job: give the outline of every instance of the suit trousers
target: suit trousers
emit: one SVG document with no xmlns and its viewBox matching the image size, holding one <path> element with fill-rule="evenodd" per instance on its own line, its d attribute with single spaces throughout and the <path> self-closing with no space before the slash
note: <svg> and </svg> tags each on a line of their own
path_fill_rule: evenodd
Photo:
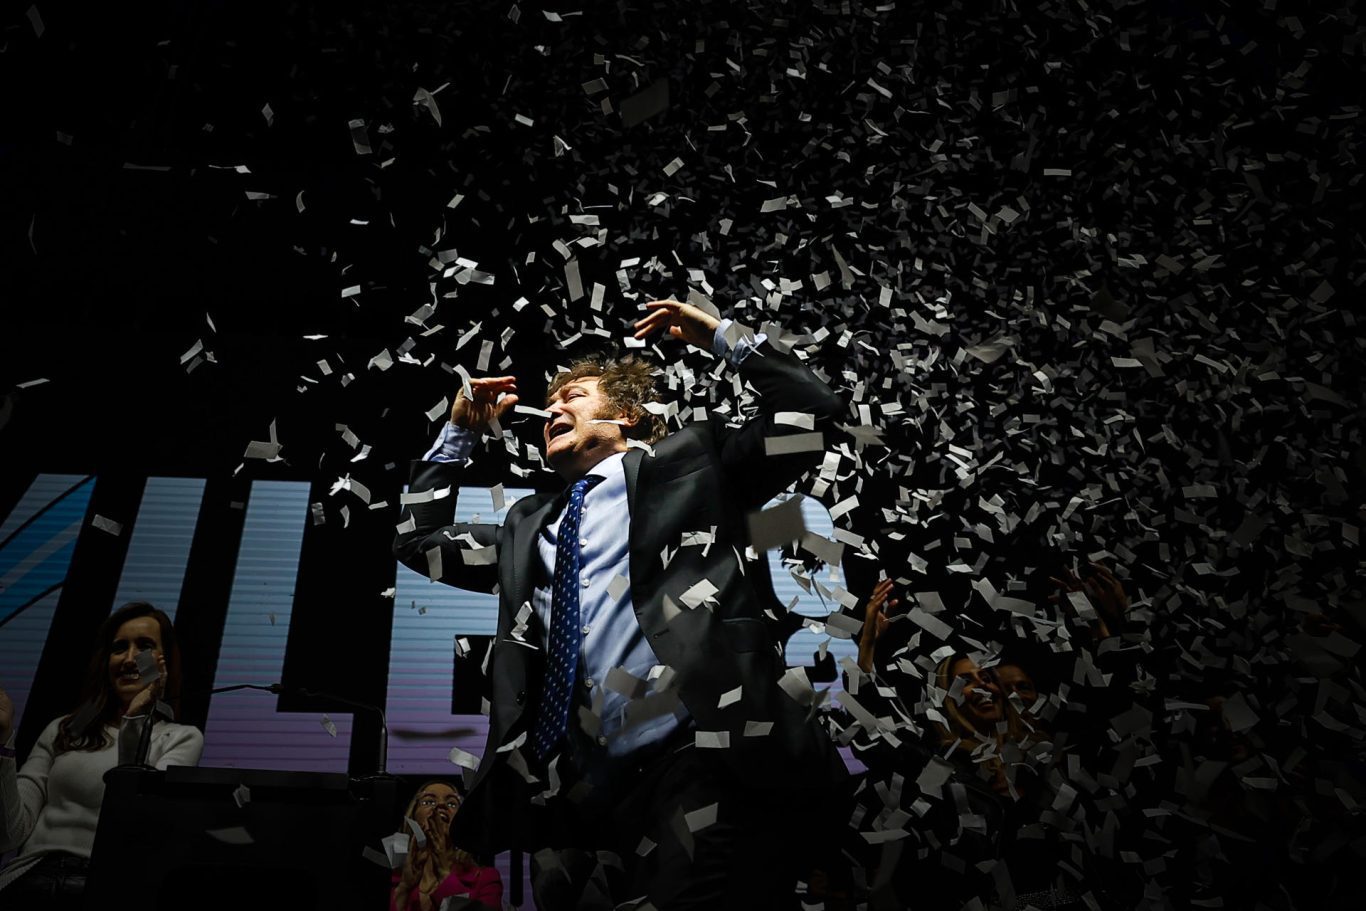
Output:
<svg viewBox="0 0 1366 911">
<path fill-rule="evenodd" d="M 532 855 L 533 900 L 540 911 L 653 907 L 662 910 L 699 908 L 797 908 L 796 883 L 809 869 L 815 853 L 825 850 L 832 833 L 828 792 L 816 789 L 810 794 L 742 784 L 718 751 L 687 746 L 656 758 L 620 787 L 611 806 L 596 814 L 582 813 L 567 800 L 551 799 L 540 816 L 545 825 L 539 833 L 549 846 Z"/>
</svg>

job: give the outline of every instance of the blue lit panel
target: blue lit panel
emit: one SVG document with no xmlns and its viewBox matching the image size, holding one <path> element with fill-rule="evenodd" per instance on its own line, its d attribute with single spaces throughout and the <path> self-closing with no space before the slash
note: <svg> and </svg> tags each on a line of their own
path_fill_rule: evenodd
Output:
<svg viewBox="0 0 1366 911">
<path fill-rule="evenodd" d="M 798 614 L 823 621 L 832 612 L 840 608 L 838 602 L 826 601 L 813 586 L 812 591 L 808 593 L 796 582 L 788 568 L 782 565 L 780 552 L 776 549 L 768 551 L 769 566 L 777 599 L 785 606 L 791 604 L 793 597 L 798 598 L 793 610 Z M 787 663 L 792 666 L 811 666 L 821 643 L 829 639 L 828 651 L 838 663 L 843 656 L 857 661 L 857 640 L 833 638 L 824 633 L 817 634 L 804 627 L 790 637 L 786 653 Z M 831 539 L 834 529 L 833 522 L 827 509 L 819 501 L 803 495 L 801 508 L 807 531 Z M 841 567 L 827 567 L 813 577 L 829 590 L 842 580 Z M 773 501 L 764 508 L 769 508 L 777 502 Z"/>
<path fill-rule="evenodd" d="M 477 635 L 492 636 L 496 631 L 498 604 L 497 596 L 464 591 L 443 583 L 431 583 L 427 577 L 399 565 L 396 580 L 386 710 L 390 733 L 389 771 L 399 774 L 455 775 L 462 771 L 450 763 L 448 756 L 452 746 L 480 756 L 486 745 L 489 719 L 482 715 L 452 715 L 450 711 L 455 641 L 460 636 Z M 527 489 L 506 489 L 504 510 L 495 513 L 489 488 L 467 487 L 459 489 L 455 521 L 501 523 L 509 505 L 534 491 Z M 482 661 L 483 653 L 473 653 L 468 660 Z"/>
<path fill-rule="evenodd" d="M 215 688 L 239 684 L 271 684 L 281 679 L 304 531 L 308 515 L 309 483 L 258 481 L 252 484 L 214 682 Z M 214 695 L 210 704 L 201 765 L 289 770 L 346 771 L 351 727 L 351 715 L 330 714 L 338 735 L 332 738 L 321 724 L 322 714 L 276 712 L 277 696 L 252 689 Z"/>
<path fill-rule="evenodd" d="M 801 615 L 822 620 L 839 607 L 838 602 L 826 602 L 815 588 L 809 594 L 796 582 L 788 568 L 781 564 L 780 552 L 775 549 L 768 552 L 769 565 L 776 595 L 784 606 L 791 604 L 794 597 L 798 599 L 792 610 Z M 794 666 L 811 666 L 821 643 L 829 639 L 827 650 L 838 666 L 845 656 L 857 662 L 857 640 L 833 638 L 823 633 L 817 634 L 804 627 L 790 636 L 785 655 L 788 664 Z M 817 500 L 803 495 L 801 509 L 807 530 L 827 538 L 833 537 L 834 525 L 828 510 Z M 842 567 L 831 566 L 813 577 L 829 589 L 842 580 Z M 840 747 L 838 750 L 851 774 L 862 773 L 867 768 L 853 754 L 849 747 Z M 829 704 L 833 705 L 836 693 L 843 688 L 842 675 L 830 685 Z M 769 508 L 777 504 L 776 499 L 764 507 Z"/>
<path fill-rule="evenodd" d="M 206 482 L 196 478 L 154 478 L 148 479 L 130 541 L 118 589 L 110 609 L 135 600 L 146 601 L 163 610 L 174 619 L 183 583 L 193 536 Z"/>
<path fill-rule="evenodd" d="M 40 474 L 0 527 L 0 684 L 14 701 L 16 726 L 23 712 L 51 624 L 93 490 L 94 479 L 80 475 Z"/>
</svg>

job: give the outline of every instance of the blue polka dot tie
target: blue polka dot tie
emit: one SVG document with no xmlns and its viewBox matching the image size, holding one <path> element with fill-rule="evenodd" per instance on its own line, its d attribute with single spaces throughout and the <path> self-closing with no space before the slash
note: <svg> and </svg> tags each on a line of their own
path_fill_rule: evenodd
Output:
<svg viewBox="0 0 1366 911">
<path fill-rule="evenodd" d="M 598 476 L 587 476 L 575 482 L 571 489 L 558 532 L 552 592 L 552 615 L 545 677 L 539 712 L 532 734 L 532 746 L 538 758 L 545 759 L 566 733 L 581 643 L 580 600 L 579 596 L 581 559 L 579 531 L 585 497 L 588 490 L 603 479 Z"/>
</svg>

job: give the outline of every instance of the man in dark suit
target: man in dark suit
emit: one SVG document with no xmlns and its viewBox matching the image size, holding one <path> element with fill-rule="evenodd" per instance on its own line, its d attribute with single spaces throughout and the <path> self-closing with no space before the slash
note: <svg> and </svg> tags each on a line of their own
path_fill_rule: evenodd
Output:
<svg viewBox="0 0 1366 911">
<path fill-rule="evenodd" d="M 463 464 L 480 432 L 518 401 L 513 376 L 469 380 L 434 448 L 414 468 L 394 549 L 399 560 L 436 580 L 501 596 L 498 627 L 487 670 L 492 686 L 489 743 L 456 824 L 457 838 L 476 850 L 543 847 L 534 857 L 538 907 L 584 907 L 646 897 L 656 908 L 791 905 L 793 885 L 808 851 L 837 827 L 844 767 L 802 695 L 806 680 L 788 675 L 773 630 L 781 614 L 762 553 L 747 559 L 748 516 L 818 463 L 822 445 L 782 439 L 829 428 L 844 410 L 839 398 L 794 356 L 689 304 L 656 300 L 635 327 L 638 340 L 658 331 L 724 356 L 758 394 L 758 416 L 735 428 L 716 413 L 664 438 L 646 364 L 629 360 L 580 362 L 550 384 L 544 459 L 570 487 L 562 494 L 527 497 L 512 505 L 502 525 L 451 524 Z"/>
</svg>

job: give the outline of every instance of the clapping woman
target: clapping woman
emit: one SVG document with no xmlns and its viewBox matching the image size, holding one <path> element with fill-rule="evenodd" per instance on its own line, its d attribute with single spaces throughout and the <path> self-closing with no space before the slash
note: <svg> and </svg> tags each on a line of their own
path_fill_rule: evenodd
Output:
<svg viewBox="0 0 1366 911">
<path fill-rule="evenodd" d="M 404 867 L 394 874 L 394 887 L 390 900 L 390 911 L 438 911 L 449 897 L 455 906 L 484 906 L 501 909 L 503 886 L 497 868 L 479 866 L 471 855 L 450 843 L 450 824 L 460 806 L 461 798 L 457 790 L 447 782 L 434 780 L 420 786 L 408 806 L 405 816 L 416 828 L 410 838 Z"/>
<path fill-rule="evenodd" d="M 146 602 L 132 602 L 116 610 L 102 625 L 86 675 L 81 708 L 46 725 L 21 769 L 17 767 L 14 752 L 14 705 L 0 689 L 0 852 L 20 849 L 12 863 L 0 870 L 0 907 L 13 908 L 81 908 L 87 867 L 104 792 L 104 774 L 117 764 L 134 760 L 144 724 L 153 724 L 146 761 L 157 768 L 198 763 L 204 740 L 198 729 L 164 720 L 167 707 L 173 715 L 179 694 L 180 658 L 170 617 Z"/>
</svg>

